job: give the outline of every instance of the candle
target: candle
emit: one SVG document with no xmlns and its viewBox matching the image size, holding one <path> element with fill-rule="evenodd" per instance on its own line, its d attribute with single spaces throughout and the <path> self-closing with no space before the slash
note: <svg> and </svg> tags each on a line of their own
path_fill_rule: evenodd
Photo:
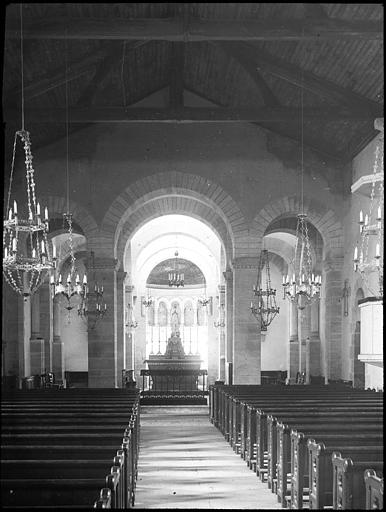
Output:
<svg viewBox="0 0 386 512">
<path fill-rule="evenodd" d="M 293 285 L 294 284 L 296 283 L 295 274 L 293 274 L 292 281 Z"/>
<path fill-rule="evenodd" d="M 71 284 L 71 277 L 70 273 L 68 274 L 67 283 L 70 284 Z"/>
<path fill-rule="evenodd" d="M 33 219 L 32 212 L 33 211 L 29 210 L 29 216 L 28 217 L 31 222 Z"/>
<path fill-rule="evenodd" d="M 354 261 L 357 261 L 358 257 L 358 248 L 356 245 L 354 252 Z"/>
<path fill-rule="evenodd" d="M 79 284 L 80 282 L 79 274 L 77 274 L 76 277 L 76 284 Z"/>
<path fill-rule="evenodd" d="M 362 223 L 363 223 L 363 212 L 361 209 L 359 216 L 359 222 Z"/>
<path fill-rule="evenodd" d="M 379 205 L 377 212 L 377 220 L 381 220 L 381 208 Z"/>
<path fill-rule="evenodd" d="M 52 274 L 50 278 L 50 283 L 53 284 L 54 284 L 54 277 Z"/>
<path fill-rule="evenodd" d="M 250 308 L 253 309 L 253 303 L 251 302 Z"/>
<path fill-rule="evenodd" d="M 105 312 L 107 310 L 107 306 L 105 302 L 104 307 Z"/>
<path fill-rule="evenodd" d="M 368 215 L 369 214 L 366 214 L 365 219 L 365 226 L 369 225 L 368 224 L 368 218 L 369 220 Z"/>
<path fill-rule="evenodd" d="M 37 215 L 40 216 L 40 203 L 37 203 Z"/>
<path fill-rule="evenodd" d="M 32 258 L 36 258 L 36 251 L 34 247 L 32 250 Z"/>
<path fill-rule="evenodd" d="M 48 211 L 47 207 L 45 207 L 44 220 L 47 221 L 48 221 Z"/>
<path fill-rule="evenodd" d="M 13 238 L 12 243 L 12 249 L 15 253 L 17 249 L 17 242 L 16 238 Z"/>
<path fill-rule="evenodd" d="M 53 245 L 53 257 L 55 260 L 56 256 L 56 247 L 57 246 Z"/>
<path fill-rule="evenodd" d="M 45 247 L 43 239 L 41 242 L 41 251 L 43 255 L 45 252 Z"/>
<path fill-rule="evenodd" d="M 16 216 L 17 214 L 17 204 L 15 200 L 14 201 L 14 212 Z"/>
<path fill-rule="evenodd" d="M 5 247 L 4 252 L 5 258 L 9 257 L 8 256 L 8 249 L 9 248 Z"/>
<path fill-rule="evenodd" d="M 9 220 L 12 220 L 12 216 L 13 212 L 12 214 L 12 208 L 10 208 L 9 213 Z"/>
<path fill-rule="evenodd" d="M 87 277 L 85 273 L 83 279 L 83 284 L 87 284 Z"/>
<path fill-rule="evenodd" d="M 376 258 L 380 258 L 380 244 L 378 243 L 377 242 L 376 247 L 375 256 Z"/>
<path fill-rule="evenodd" d="M 101 293 L 103 293 L 103 284 L 101 287 Z"/>
<path fill-rule="evenodd" d="M 62 276 L 60 273 L 59 278 L 59 280 L 58 280 L 61 285 L 62 281 Z"/>
</svg>

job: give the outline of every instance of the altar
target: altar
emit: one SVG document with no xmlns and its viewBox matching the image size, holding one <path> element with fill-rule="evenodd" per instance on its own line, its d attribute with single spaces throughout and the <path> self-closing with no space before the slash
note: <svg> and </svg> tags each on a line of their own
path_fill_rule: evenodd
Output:
<svg viewBox="0 0 386 512">
<path fill-rule="evenodd" d="M 167 343 L 165 354 L 152 354 L 144 361 L 148 364 L 148 369 L 141 370 L 141 375 L 143 379 L 142 389 L 143 389 L 142 396 L 154 396 L 171 395 L 175 396 L 198 395 L 204 395 L 206 391 L 205 377 L 208 371 L 201 369 L 201 360 L 199 355 L 185 354 L 179 332 L 175 331 L 170 337 Z"/>
</svg>

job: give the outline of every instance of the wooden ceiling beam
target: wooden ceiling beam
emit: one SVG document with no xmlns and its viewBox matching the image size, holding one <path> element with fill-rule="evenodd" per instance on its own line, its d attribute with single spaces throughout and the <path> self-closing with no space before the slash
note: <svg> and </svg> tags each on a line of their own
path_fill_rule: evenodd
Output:
<svg viewBox="0 0 386 512">
<path fill-rule="evenodd" d="M 383 40 L 383 20 L 351 20 L 351 21 L 317 17 L 300 19 L 228 20 L 191 19 L 187 22 L 180 18 L 160 18 L 128 19 L 116 18 L 92 19 L 64 18 L 57 18 L 37 20 L 25 19 L 22 36 L 26 39 L 91 39 L 162 40 L 190 42 L 214 40 L 251 41 L 271 41 L 276 40 L 289 41 L 293 40 L 352 39 L 362 39 Z M 6 29 L 6 37 L 20 39 L 20 28 L 18 19 L 8 19 Z"/>
<path fill-rule="evenodd" d="M 46 93 L 48 91 L 65 84 L 65 74 L 64 63 L 55 69 L 47 73 L 37 80 L 35 80 L 25 86 L 24 91 L 24 98 L 27 102 L 30 99 Z M 101 48 L 70 64 L 68 69 L 67 76 L 68 81 L 73 81 L 89 71 L 91 66 L 97 64 L 100 60 L 113 54 L 115 46 L 113 44 L 106 45 Z M 5 103 L 10 105 L 20 103 L 21 99 L 21 90 L 17 91 L 5 92 Z M 131 45 L 129 50 L 134 50 L 139 47 L 147 44 L 147 41 L 139 41 Z"/>
<path fill-rule="evenodd" d="M 284 123 L 301 123 L 300 108 L 286 107 L 266 107 L 256 108 L 251 106 L 235 108 L 185 107 L 168 109 L 148 107 L 109 107 L 69 108 L 69 116 L 71 123 L 138 122 L 257 122 Z M 345 109 L 334 107 L 327 108 L 323 107 L 315 108 L 309 107 L 304 109 L 304 122 L 310 121 L 321 122 L 352 120 L 373 120 L 373 113 L 361 110 Z M 66 113 L 64 108 L 33 109 L 27 107 L 24 115 L 35 123 L 61 123 L 65 118 Z M 5 110 L 4 115 L 6 121 L 20 115 L 19 111 Z M 380 108 L 376 116 L 380 118 L 383 114 L 383 110 Z"/>
<path fill-rule="evenodd" d="M 225 42 L 220 45 L 223 50 L 234 55 L 239 55 L 241 59 L 248 61 L 251 68 L 255 67 L 259 71 L 263 71 L 288 82 L 298 87 L 304 87 L 304 89 L 339 105 L 358 110 L 362 109 L 373 114 L 375 119 L 377 113 L 384 106 L 362 96 L 319 77 L 308 71 L 303 71 L 298 67 L 291 64 L 284 60 L 271 55 L 266 52 L 245 43 L 229 43 Z"/>
</svg>

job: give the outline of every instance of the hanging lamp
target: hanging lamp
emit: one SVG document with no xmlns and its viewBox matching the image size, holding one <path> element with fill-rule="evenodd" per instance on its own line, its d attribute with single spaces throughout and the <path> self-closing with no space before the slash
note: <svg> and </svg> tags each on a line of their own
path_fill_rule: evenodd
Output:
<svg viewBox="0 0 386 512">
<path fill-rule="evenodd" d="M 261 331 L 267 331 L 268 326 L 270 325 L 277 314 L 279 314 L 279 308 L 276 303 L 276 289 L 272 289 L 271 282 L 268 251 L 269 250 L 263 249 L 260 255 L 258 271 L 256 284 L 253 289 L 255 295 L 258 299 L 257 305 L 254 305 L 252 301 L 250 308 L 252 313 L 255 317 L 260 319 L 261 325 Z"/>
<path fill-rule="evenodd" d="M 30 133 L 25 129 L 24 114 L 24 66 L 23 43 L 23 21 L 22 4 L 20 4 L 20 15 L 21 35 L 20 42 L 21 64 L 21 94 L 22 128 L 15 133 L 5 216 L 3 223 L 3 275 L 6 281 L 15 292 L 23 296 L 25 300 L 37 290 L 42 283 L 48 271 L 55 267 L 55 262 L 52 256 L 48 239 L 49 225 L 48 210 L 45 206 L 43 216 L 40 204 L 36 197 L 36 185 L 34 176 L 33 159 L 31 148 Z M 16 198 L 12 202 L 12 187 L 15 168 L 17 145 L 23 145 L 26 176 L 26 202 L 17 204 Z"/>
<path fill-rule="evenodd" d="M 308 229 L 307 216 L 304 211 L 304 100 L 303 71 L 302 74 L 301 97 L 301 211 L 297 216 L 297 223 L 295 237 L 295 245 L 291 263 L 292 269 L 292 275 L 283 275 L 283 297 L 295 303 L 298 309 L 303 309 L 309 304 L 320 299 L 321 276 L 314 273 L 311 252 L 311 246 L 309 238 Z"/>
<path fill-rule="evenodd" d="M 67 276 L 64 280 L 61 274 L 55 276 L 55 272 L 51 276 L 51 290 L 53 298 L 58 295 L 64 296 L 67 302 L 65 308 L 68 313 L 68 321 L 70 324 L 70 313 L 75 306 L 73 301 L 73 297 L 77 297 L 79 303 L 79 296 L 82 304 L 86 301 L 88 290 L 86 273 L 85 272 L 81 281 L 75 265 L 76 260 L 74 255 L 73 238 L 73 225 L 72 214 L 69 207 L 69 191 L 70 187 L 69 166 L 69 130 L 68 107 L 68 83 L 67 42 L 67 37 L 65 37 L 65 90 L 66 112 L 66 177 L 67 199 L 67 211 L 63 215 L 63 228 L 67 228 L 68 232 L 68 241 L 70 256 L 70 268 Z M 56 254 L 56 249 L 54 245 L 55 256 Z"/>
</svg>

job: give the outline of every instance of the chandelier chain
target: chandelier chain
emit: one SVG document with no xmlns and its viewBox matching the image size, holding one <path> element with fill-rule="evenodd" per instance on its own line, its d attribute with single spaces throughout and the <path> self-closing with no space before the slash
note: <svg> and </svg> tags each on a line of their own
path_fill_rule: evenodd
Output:
<svg viewBox="0 0 386 512">
<path fill-rule="evenodd" d="M 21 2 L 20 7 L 20 17 L 21 35 L 20 39 L 21 49 L 21 80 L 22 84 L 21 91 L 22 103 L 21 107 L 22 119 L 22 131 L 24 131 L 24 67 L 23 46 L 23 13 L 22 11 L 23 5 Z"/>
<path fill-rule="evenodd" d="M 66 113 L 66 172 L 67 202 L 67 211 L 69 214 L 69 188 L 70 184 L 69 175 L 69 125 L 68 102 L 68 49 L 67 30 L 66 26 L 65 35 L 65 91 Z"/>
</svg>

